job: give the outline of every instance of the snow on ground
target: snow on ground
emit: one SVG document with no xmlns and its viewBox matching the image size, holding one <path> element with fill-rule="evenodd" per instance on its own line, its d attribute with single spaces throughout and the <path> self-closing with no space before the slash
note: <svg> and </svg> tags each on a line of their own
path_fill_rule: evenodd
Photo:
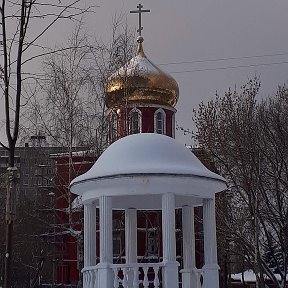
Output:
<svg viewBox="0 0 288 288">
<path fill-rule="evenodd" d="M 234 280 L 242 282 L 256 282 L 256 277 L 255 273 L 251 270 L 248 270 L 243 273 L 244 277 L 244 280 L 242 277 L 242 273 L 232 274 L 231 277 Z M 281 280 L 280 274 L 275 274 L 275 276 L 277 280 Z M 286 276 L 286 280 L 288 280 L 288 273 Z M 265 276 L 265 279 L 269 279 L 268 276 Z"/>
</svg>

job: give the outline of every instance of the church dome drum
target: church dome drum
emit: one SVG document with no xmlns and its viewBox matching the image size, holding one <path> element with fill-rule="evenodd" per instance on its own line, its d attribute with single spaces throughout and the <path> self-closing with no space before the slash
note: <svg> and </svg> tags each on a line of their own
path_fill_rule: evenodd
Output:
<svg viewBox="0 0 288 288">
<path fill-rule="evenodd" d="M 116 106 L 123 105 L 126 103 L 131 104 L 137 104 L 141 103 L 162 105 L 170 107 L 174 107 L 178 101 L 179 91 L 178 85 L 175 79 L 160 69 L 148 59 L 144 53 L 142 43 L 144 39 L 140 36 L 137 40 L 138 44 L 136 55 L 131 60 L 112 75 L 107 81 L 105 97 L 105 101 L 108 108 L 112 108 Z"/>
</svg>

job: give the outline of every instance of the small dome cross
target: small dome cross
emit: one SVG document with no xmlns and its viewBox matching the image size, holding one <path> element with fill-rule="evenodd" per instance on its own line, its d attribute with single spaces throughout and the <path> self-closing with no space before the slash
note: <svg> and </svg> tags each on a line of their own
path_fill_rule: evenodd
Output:
<svg viewBox="0 0 288 288">
<path fill-rule="evenodd" d="M 133 10 L 129 12 L 132 13 L 138 13 L 139 17 L 139 27 L 137 31 L 138 32 L 138 36 L 141 36 L 141 31 L 143 30 L 142 23 L 142 13 L 149 12 L 151 11 L 146 9 L 143 9 L 142 11 L 143 6 L 144 5 L 141 4 L 137 5 L 138 10 Z"/>
</svg>

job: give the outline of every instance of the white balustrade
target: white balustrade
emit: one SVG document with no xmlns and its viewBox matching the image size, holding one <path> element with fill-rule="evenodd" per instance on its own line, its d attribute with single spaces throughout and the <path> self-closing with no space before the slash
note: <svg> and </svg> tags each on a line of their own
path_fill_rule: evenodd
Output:
<svg viewBox="0 0 288 288">
<path fill-rule="evenodd" d="M 89 266 L 91 267 L 87 267 L 82 270 L 83 276 L 83 287 L 86 288 L 99 288 L 97 284 L 97 267 L 95 266 Z"/>
<path fill-rule="evenodd" d="M 127 287 L 128 288 L 128 279 L 127 281 L 128 275 L 128 271 L 131 269 L 124 267 L 122 269 L 123 275 L 122 282 L 122 286 L 125 288 Z M 114 287 L 117 288 L 119 287 Z M 117 275 L 116 277 L 118 277 Z"/>
<path fill-rule="evenodd" d="M 113 282 L 114 286 L 115 287 L 119 287 L 120 282 L 118 277 L 119 269 L 118 267 L 114 268 L 113 267 L 114 277 L 114 284 Z"/>
<path fill-rule="evenodd" d="M 133 280 L 133 288 L 138 288 L 139 286 L 139 269 L 138 267 L 134 267 L 133 270 L 134 279 Z"/>
<path fill-rule="evenodd" d="M 139 288 L 139 284 L 142 284 L 144 288 L 152 287 L 155 288 L 159 288 L 160 284 L 160 279 L 159 275 L 161 272 L 161 268 L 165 265 L 162 263 L 135 263 L 133 264 L 112 264 L 111 267 L 114 272 L 114 288 Z M 134 281 L 128 281 L 130 276 Z"/>
<path fill-rule="evenodd" d="M 141 287 L 148 288 L 160 288 L 160 283 L 162 278 L 161 271 L 164 266 L 164 263 L 134 263 L 132 264 L 111 264 L 110 266 L 113 272 L 114 276 L 113 284 L 113 288 L 139 288 L 141 283 Z M 99 268 L 96 266 L 85 267 L 82 271 L 83 275 L 83 288 L 101 288 L 101 282 L 98 286 L 97 277 L 97 272 Z M 205 278 L 205 274 L 202 269 L 198 269 L 194 268 L 191 272 L 196 276 L 196 287 L 194 288 L 199 288 L 203 287 L 203 278 L 201 281 L 201 277 Z M 133 279 L 130 282 L 129 279 Z"/>
<path fill-rule="evenodd" d="M 144 288 L 148 288 L 149 285 L 148 274 L 149 267 L 143 267 L 144 275 L 143 284 Z"/>
<path fill-rule="evenodd" d="M 203 282 L 204 274 L 202 269 L 199 269 L 195 268 L 194 267 L 193 272 L 196 278 L 196 287 L 194 288 L 201 288 L 203 286 Z M 202 276 L 202 281 L 201 279 Z"/>
<path fill-rule="evenodd" d="M 159 287 L 160 284 L 159 277 L 154 277 L 154 282 L 153 280 L 154 287 Z M 161 268 L 156 266 L 154 269 L 154 274 L 159 276 L 158 274 L 159 272 L 159 268 Z"/>
<path fill-rule="evenodd" d="M 132 264 L 111 264 L 110 267 L 112 270 L 114 275 L 114 279 L 112 282 L 114 288 L 139 288 L 139 286 L 146 288 L 159 288 L 161 276 L 160 278 L 161 269 L 165 265 L 162 263 L 134 263 Z M 98 266 L 91 266 L 83 269 L 83 288 L 102 288 L 98 287 L 97 274 Z"/>
</svg>

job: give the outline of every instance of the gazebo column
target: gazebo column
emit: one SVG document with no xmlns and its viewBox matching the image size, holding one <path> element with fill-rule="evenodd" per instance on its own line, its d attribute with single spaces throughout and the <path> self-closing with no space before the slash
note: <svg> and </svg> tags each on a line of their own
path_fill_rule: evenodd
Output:
<svg viewBox="0 0 288 288">
<path fill-rule="evenodd" d="M 163 255 L 163 261 L 164 265 L 163 272 L 163 276 L 162 274 L 164 284 L 163 288 L 175 288 L 179 287 L 178 276 L 178 268 L 179 264 L 176 261 L 176 245 L 175 222 L 175 195 L 171 193 L 167 193 L 162 195 L 162 221 Z"/>
<path fill-rule="evenodd" d="M 219 267 L 217 263 L 217 252 L 216 229 L 215 206 L 215 199 L 203 199 L 203 219 L 204 241 L 204 259 L 205 265 L 203 266 L 204 278 L 204 288 L 219 288 Z"/>
<path fill-rule="evenodd" d="M 91 266 L 95 266 L 96 264 L 96 207 L 92 204 L 84 204 L 84 268 Z"/>
<path fill-rule="evenodd" d="M 180 272 L 182 273 L 182 288 L 189 288 L 193 287 L 197 288 L 199 284 L 198 274 L 198 270 L 195 263 L 195 241 L 194 218 L 194 207 L 186 206 L 182 206 L 182 221 L 183 243 L 183 268 Z"/>
<path fill-rule="evenodd" d="M 126 263 L 137 263 L 137 210 L 134 208 L 129 208 L 125 210 L 125 253 Z M 128 283 L 132 288 L 133 284 L 134 276 L 134 272 L 135 271 L 131 270 L 128 273 Z"/>
<path fill-rule="evenodd" d="M 113 287 L 113 272 L 110 266 L 113 262 L 113 257 L 112 222 L 112 198 L 109 196 L 100 196 L 99 201 L 100 215 L 99 219 L 100 225 L 100 262 L 97 266 L 98 270 L 99 287 Z"/>
</svg>

